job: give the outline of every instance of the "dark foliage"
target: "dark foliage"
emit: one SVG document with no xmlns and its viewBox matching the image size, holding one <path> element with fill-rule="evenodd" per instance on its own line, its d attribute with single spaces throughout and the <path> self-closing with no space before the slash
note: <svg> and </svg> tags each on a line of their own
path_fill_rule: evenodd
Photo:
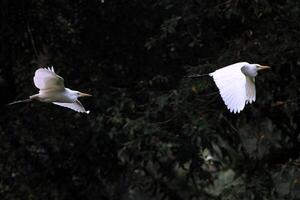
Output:
<svg viewBox="0 0 300 200">
<path fill-rule="evenodd" d="M 16 1 L 2 0 L 0 4 L 1 13 L 0 96 L 0 198 L 4 200 L 32 199 L 78 200 L 113 199 L 119 200 L 138 199 L 221 199 L 300 199 L 300 161 L 299 112 L 300 40 L 300 0 L 263 0 L 257 1 L 235 0 L 190 0 L 128 1 L 96 0 L 88 1 L 44 0 Z M 189 81 L 183 76 L 196 73 L 208 73 L 220 67 L 240 61 L 272 65 L 272 70 L 259 75 L 257 79 L 257 101 L 246 108 L 241 114 L 235 115 L 228 112 L 223 103 L 212 80 L 208 77 Z M 7 103 L 16 99 L 23 99 L 38 91 L 32 84 L 32 77 L 38 66 L 51 66 L 65 79 L 68 87 L 93 94 L 92 98 L 81 100 L 91 112 L 90 116 L 52 105 L 37 102 L 7 107 Z"/>
</svg>

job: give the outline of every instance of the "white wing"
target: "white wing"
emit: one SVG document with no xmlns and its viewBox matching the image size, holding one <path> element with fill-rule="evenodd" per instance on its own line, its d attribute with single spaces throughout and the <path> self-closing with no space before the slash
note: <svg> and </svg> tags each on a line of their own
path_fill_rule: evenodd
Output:
<svg viewBox="0 0 300 200">
<path fill-rule="evenodd" d="M 64 103 L 54 102 L 52 103 L 60 106 L 69 108 L 78 112 L 89 114 L 90 111 L 86 111 L 85 109 L 79 100 L 77 100 L 73 103 Z"/>
<path fill-rule="evenodd" d="M 64 83 L 64 79 L 56 74 L 54 71 L 53 67 L 49 68 L 40 68 L 36 70 L 34 78 L 33 78 L 35 86 L 41 90 L 46 90 L 51 91 L 62 90 L 65 88 Z"/>
<path fill-rule="evenodd" d="M 252 78 L 247 76 L 246 79 L 246 104 L 250 104 L 256 100 L 256 93 L 255 82 L 255 78 Z"/>
<path fill-rule="evenodd" d="M 246 76 L 242 73 L 241 68 L 246 64 L 248 63 L 245 62 L 242 62 L 227 66 L 215 71 L 215 72 L 208 74 L 212 76 L 220 92 L 220 94 L 225 104 L 230 111 L 231 112 L 238 113 L 242 110 L 244 109 L 247 98 L 246 89 Z"/>
</svg>

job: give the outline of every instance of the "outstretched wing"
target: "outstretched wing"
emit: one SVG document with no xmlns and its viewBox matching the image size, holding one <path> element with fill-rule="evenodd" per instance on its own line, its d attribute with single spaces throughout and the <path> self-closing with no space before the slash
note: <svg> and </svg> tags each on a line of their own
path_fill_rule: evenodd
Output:
<svg viewBox="0 0 300 200">
<path fill-rule="evenodd" d="M 246 89 L 246 76 L 242 73 L 241 69 L 246 63 L 244 62 L 240 62 L 242 63 L 237 63 L 220 69 L 215 71 L 215 72 L 208 74 L 213 77 L 214 81 L 218 88 L 220 92 L 220 94 L 225 104 L 230 111 L 231 112 L 238 113 L 244 109 L 247 98 Z"/>
<path fill-rule="evenodd" d="M 53 67 L 51 67 L 46 68 L 40 68 L 36 70 L 34 78 L 33 77 L 34 83 L 35 85 L 38 89 L 43 90 L 53 91 L 62 90 L 65 88 L 64 83 L 64 79 L 55 73 Z"/>
<path fill-rule="evenodd" d="M 79 100 L 77 100 L 73 103 L 64 103 L 54 102 L 52 103 L 60 106 L 69 108 L 78 112 L 89 114 L 90 111 L 86 111 L 85 109 Z"/>
<path fill-rule="evenodd" d="M 256 98 L 256 93 L 255 82 L 255 78 L 250 77 L 246 76 L 246 104 L 252 104 L 250 103 L 255 102 Z"/>
</svg>

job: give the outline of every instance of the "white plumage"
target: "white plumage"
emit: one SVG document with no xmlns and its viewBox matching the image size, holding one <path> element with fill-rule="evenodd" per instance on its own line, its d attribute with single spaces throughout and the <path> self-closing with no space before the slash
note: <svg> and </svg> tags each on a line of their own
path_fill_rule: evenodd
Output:
<svg viewBox="0 0 300 200">
<path fill-rule="evenodd" d="M 64 83 L 64 79 L 56 74 L 53 67 L 49 68 L 40 68 L 36 70 L 34 78 L 33 78 L 35 86 L 39 89 L 40 89 L 40 92 L 44 91 L 46 92 L 51 90 L 54 91 L 54 90 L 59 91 L 63 90 L 65 88 Z"/>
<path fill-rule="evenodd" d="M 252 104 L 250 103 L 255 102 L 256 98 L 255 80 L 255 78 L 246 76 L 246 104 Z"/>
<path fill-rule="evenodd" d="M 52 103 L 60 106 L 69 108 L 74 110 L 78 112 L 81 112 L 89 114 L 90 111 L 86 111 L 85 109 L 79 100 L 77 100 L 73 103 L 62 103 L 54 102 Z"/>
<path fill-rule="evenodd" d="M 213 77 L 214 81 L 218 88 L 221 96 L 225 104 L 230 111 L 234 113 L 238 113 L 243 110 L 246 104 L 250 104 L 256 100 L 255 79 L 258 70 L 270 68 L 269 66 L 264 66 L 257 64 L 250 64 L 246 62 L 240 62 L 222 68 L 215 71 L 209 75 Z"/>
</svg>

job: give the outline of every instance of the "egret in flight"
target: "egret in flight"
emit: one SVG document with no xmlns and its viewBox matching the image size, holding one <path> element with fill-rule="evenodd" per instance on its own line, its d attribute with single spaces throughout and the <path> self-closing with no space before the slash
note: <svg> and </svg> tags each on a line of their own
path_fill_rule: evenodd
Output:
<svg viewBox="0 0 300 200">
<path fill-rule="evenodd" d="M 79 97 L 90 96 L 92 95 L 88 94 L 66 88 L 65 89 L 64 83 L 64 79 L 60 76 L 56 74 L 53 67 L 49 67 L 47 68 L 40 68 L 35 71 L 35 75 L 33 79 L 35 86 L 39 89 L 39 93 L 31 96 L 27 99 L 13 102 L 8 105 L 11 105 L 17 103 L 24 102 L 28 102 L 33 100 L 37 100 L 42 102 L 51 103 L 61 106 L 69 108 L 78 112 L 84 113 L 88 113 L 91 111 L 86 111 L 82 104 L 78 99 Z"/>
<path fill-rule="evenodd" d="M 219 90 L 221 96 L 225 104 L 230 111 L 234 113 L 238 113 L 243 110 L 246 104 L 250 104 L 256 100 L 255 78 L 260 70 L 267 69 L 271 67 L 258 64 L 250 64 L 247 62 L 239 62 L 219 69 L 207 75 L 212 76 L 215 83 Z M 202 75 L 188 76 L 194 78 L 204 76 Z"/>
</svg>

